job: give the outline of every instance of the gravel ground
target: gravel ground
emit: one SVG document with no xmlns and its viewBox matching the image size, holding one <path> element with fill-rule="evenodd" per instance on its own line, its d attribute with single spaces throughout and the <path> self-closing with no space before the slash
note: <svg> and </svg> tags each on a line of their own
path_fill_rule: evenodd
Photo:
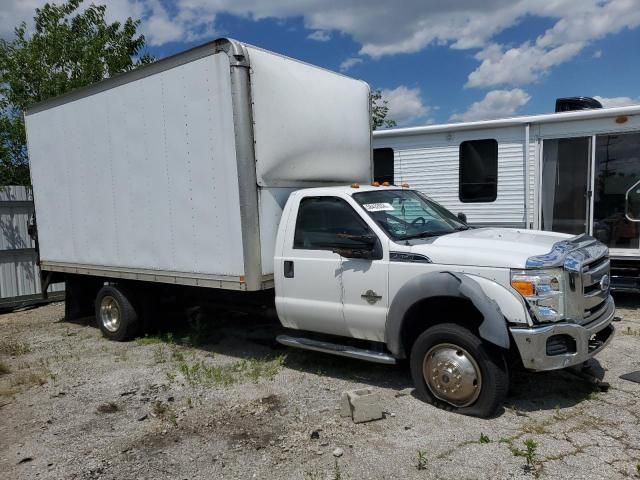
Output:
<svg viewBox="0 0 640 480">
<path fill-rule="evenodd" d="M 618 332 L 611 345 L 591 365 L 612 386 L 604 393 L 575 371 L 539 374 L 517 373 L 510 398 L 495 419 L 483 420 L 449 413 L 420 402 L 410 392 L 411 383 L 406 366 L 384 366 L 276 347 L 272 341 L 278 327 L 256 318 L 219 313 L 184 330 L 170 322 L 164 334 L 126 343 L 107 342 L 93 325 L 64 322 L 62 303 L 0 316 L 0 479 L 148 479 L 275 478 L 311 479 L 516 478 L 640 478 L 640 385 L 618 378 L 621 374 L 640 369 L 640 302 L 632 297 L 618 298 Z M 382 420 L 357 425 L 339 416 L 338 404 L 341 391 L 371 386 L 381 397 L 386 415 Z M 531 466 L 527 469 L 524 442 L 531 439 Z"/>
</svg>

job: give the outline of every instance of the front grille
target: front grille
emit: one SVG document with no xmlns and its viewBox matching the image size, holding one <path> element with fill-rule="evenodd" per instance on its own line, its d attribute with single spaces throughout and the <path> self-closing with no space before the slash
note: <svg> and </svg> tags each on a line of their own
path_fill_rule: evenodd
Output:
<svg viewBox="0 0 640 480">
<path fill-rule="evenodd" d="M 583 320 L 585 324 L 598 316 L 606 306 L 606 301 L 609 295 L 610 262 L 608 257 L 603 257 L 590 263 L 583 267 L 581 276 L 582 284 L 583 314 Z"/>
</svg>

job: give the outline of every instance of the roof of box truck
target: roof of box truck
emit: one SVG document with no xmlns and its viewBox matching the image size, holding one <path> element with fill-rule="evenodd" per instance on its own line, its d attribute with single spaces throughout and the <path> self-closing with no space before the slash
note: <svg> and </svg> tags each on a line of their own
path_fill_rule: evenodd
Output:
<svg viewBox="0 0 640 480">
<path fill-rule="evenodd" d="M 626 116 L 640 114 L 640 105 L 622 107 L 584 110 L 507 118 L 501 119 L 454 123 L 401 128 L 386 129 L 373 132 L 374 137 L 385 137 L 406 136 L 422 134 L 447 132 L 483 128 L 506 127 L 525 125 L 530 124 L 555 123 L 578 120 L 583 120 L 607 117 Z"/>
</svg>

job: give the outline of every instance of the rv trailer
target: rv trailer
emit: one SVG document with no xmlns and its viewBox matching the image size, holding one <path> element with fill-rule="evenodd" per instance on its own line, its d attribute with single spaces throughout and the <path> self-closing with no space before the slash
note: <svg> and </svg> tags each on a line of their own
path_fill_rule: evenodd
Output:
<svg viewBox="0 0 640 480">
<path fill-rule="evenodd" d="M 452 211 L 463 213 L 471 226 L 513 227 L 575 234 L 586 233 L 606 244 L 610 251 L 613 287 L 619 291 L 640 292 L 640 106 L 586 110 L 493 120 L 374 131 L 374 176 L 376 180 L 399 184 L 406 183 L 422 192 Z"/>
</svg>

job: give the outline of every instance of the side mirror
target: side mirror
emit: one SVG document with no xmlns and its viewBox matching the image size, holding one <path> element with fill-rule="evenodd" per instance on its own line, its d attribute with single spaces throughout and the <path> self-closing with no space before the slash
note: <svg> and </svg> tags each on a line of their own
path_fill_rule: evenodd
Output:
<svg viewBox="0 0 640 480">
<path fill-rule="evenodd" d="M 339 239 L 344 239 L 344 243 L 336 245 L 335 246 L 332 251 L 345 258 L 364 259 L 377 259 L 381 258 L 381 251 L 378 253 L 378 238 L 374 235 L 360 235 L 338 234 Z"/>
<path fill-rule="evenodd" d="M 467 222 L 467 217 L 465 213 L 461 212 L 460 211 L 457 215 L 457 218 L 461 221 L 466 224 Z"/>
</svg>

